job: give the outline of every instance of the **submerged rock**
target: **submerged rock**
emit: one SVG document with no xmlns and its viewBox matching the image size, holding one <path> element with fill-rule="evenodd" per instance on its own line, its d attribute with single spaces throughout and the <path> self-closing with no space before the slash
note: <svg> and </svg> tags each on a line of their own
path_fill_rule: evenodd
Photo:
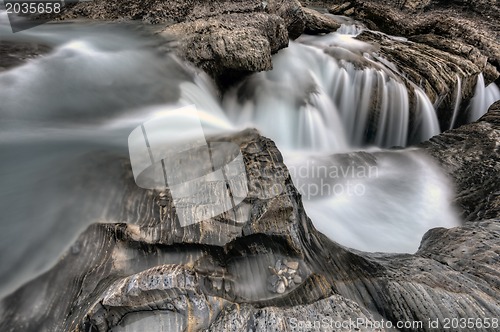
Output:
<svg viewBox="0 0 500 332">
<path fill-rule="evenodd" d="M 51 51 L 51 46 L 36 43 L 4 41 L 0 41 L 0 72 L 22 64 L 29 60 L 43 55 Z"/>
</svg>

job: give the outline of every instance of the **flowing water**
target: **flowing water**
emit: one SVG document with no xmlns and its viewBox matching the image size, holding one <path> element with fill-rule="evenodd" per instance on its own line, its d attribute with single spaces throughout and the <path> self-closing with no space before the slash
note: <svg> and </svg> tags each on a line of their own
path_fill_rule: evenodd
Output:
<svg viewBox="0 0 500 332">
<path fill-rule="evenodd" d="M 440 132 L 432 103 L 418 86 L 409 91 L 390 62 L 377 56 L 370 45 L 353 39 L 360 29 L 344 26 L 341 32 L 318 37 L 304 36 L 274 56 L 274 70 L 255 74 L 231 89 L 221 99 L 209 78 L 162 50 L 168 42 L 150 37 L 137 26 L 102 24 L 48 24 L 14 34 L 10 30 L 4 13 L 0 13 L 0 36 L 2 40 L 43 43 L 54 49 L 46 56 L 31 60 L 20 66 L 0 73 L 0 211 L 0 295 L 4 295 L 51 267 L 81 231 L 94 222 L 125 222 L 116 217 L 110 202 L 120 198 L 123 180 L 115 157 L 128 157 L 127 136 L 134 128 L 157 115 L 167 116 L 174 129 L 186 115 L 176 110 L 179 106 L 196 105 L 205 133 L 230 132 L 253 126 L 274 140 L 283 154 L 293 180 L 302 195 L 306 211 L 318 229 L 337 242 L 360 250 L 398 252 L 415 252 L 425 231 L 436 226 L 451 227 L 460 224 L 451 205 L 452 190 L 446 179 L 430 160 L 414 150 L 382 150 L 394 146 L 405 146 L 425 140 Z M 480 75 L 476 95 L 472 103 L 471 119 L 480 116 L 494 99 L 500 99 L 496 86 L 484 87 L 484 80 Z M 96 168 L 104 170 L 96 174 L 89 171 Z M 372 153 L 352 153 L 362 150 Z"/>
</svg>

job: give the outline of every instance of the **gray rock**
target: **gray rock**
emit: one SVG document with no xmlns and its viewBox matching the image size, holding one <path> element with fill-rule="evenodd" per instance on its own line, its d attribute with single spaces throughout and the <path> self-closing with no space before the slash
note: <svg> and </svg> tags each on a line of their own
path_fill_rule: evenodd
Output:
<svg viewBox="0 0 500 332">
<path fill-rule="evenodd" d="M 458 80 L 457 75 L 461 80 L 461 87 L 462 103 L 458 114 L 465 114 L 468 102 L 473 97 L 478 75 L 482 72 L 483 67 L 478 67 L 475 63 L 462 56 L 447 52 L 420 42 L 404 41 L 396 40 L 382 34 L 366 31 L 356 38 L 373 44 L 377 49 L 376 53 L 393 63 L 401 73 L 410 93 L 410 102 L 414 104 L 413 91 L 413 82 L 418 82 L 418 86 L 423 89 L 431 101 L 441 101 L 436 105 L 438 118 L 441 126 L 444 130 L 450 127 L 456 97 L 455 92 Z M 458 124 L 463 124 L 466 119 L 459 119 Z M 487 59 L 483 57 L 483 64 Z"/>
<path fill-rule="evenodd" d="M 286 288 L 285 282 L 283 281 L 279 281 L 276 287 L 276 292 L 279 294 L 283 294 L 285 292 Z"/>
<path fill-rule="evenodd" d="M 307 7 L 303 9 L 305 16 L 305 27 L 304 32 L 308 34 L 318 34 L 332 32 L 336 31 L 340 26 L 340 24 L 332 18 L 321 13 L 313 9 Z"/>
<path fill-rule="evenodd" d="M 297 270 L 299 266 L 299 263 L 296 261 L 288 261 L 286 264 L 286 266 L 290 268 L 290 269 Z"/>
<path fill-rule="evenodd" d="M 385 32 L 392 35 L 404 36 L 450 53 L 466 58 L 480 68 L 489 82 L 496 80 L 499 76 L 500 64 L 500 37 L 499 33 L 500 9 L 497 2 L 487 0 L 446 2 L 435 0 L 425 0 L 403 1 L 391 0 L 387 1 L 375 0 L 354 0 L 347 2 L 335 0 L 331 1 L 324 1 L 324 6 L 330 6 L 331 13 L 350 16 L 363 22 L 371 29 Z"/>
</svg>

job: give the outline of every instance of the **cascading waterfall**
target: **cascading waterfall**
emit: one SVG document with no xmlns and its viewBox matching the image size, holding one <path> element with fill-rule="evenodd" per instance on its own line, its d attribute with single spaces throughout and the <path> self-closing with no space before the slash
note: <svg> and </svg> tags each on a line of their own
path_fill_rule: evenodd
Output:
<svg viewBox="0 0 500 332">
<path fill-rule="evenodd" d="M 416 101 L 416 117 L 420 120 L 414 126 L 417 132 L 413 135 L 417 137 L 417 141 L 423 141 L 427 139 L 440 132 L 440 128 L 439 123 L 435 115 L 435 111 L 434 107 L 427 96 L 425 94 L 420 88 L 416 87 L 414 91 L 415 91 Z"/>
<path fill-rule="evenodd" d="M 449 129 L 453 129 L 459 112 L 462 99 L 462 83 L 461 78 L 458 74 L 457 77 L 457 85 L 455 91 L 455 99 L 453 112 L 449 127 Z"/>
<path fill-rule="evenodd" d="M 256 127 L 265 135 L 275 140 L 290 169 L 304 169 L 307 174 L 292 172 L 292 178 L 299 189 L 326 183 L 334 190 L 324 195 L 311 195 L 311 191 L 302 191 L 305 208 L 315 224 L 334 240 L 358 249 L 410 252 L 415 250 L 424 231 L 432 227 L 457 225 L 455 214 L 449 206 L 451 192 L 442 174 L 424 157 L 413 151 L 380 151 L 380 147 L 402 146 L 427 139 L 439 132 L 435 113 L 427 96 L 415 86 L 411 94 L 391 63 L 372 54 L 370 45 L 339 33 L 313 37 L 304 36 L 273 57 L 273 71 L 255 74 L 226 93 L 221 103 L 211 80 L 172 57 L 157 51 L 157 39 L 150 39 L 123 25 L 47 24 L 15 34 L 10 31 L 4 13 L 0 13 L 0 34 L 7 40 L 42 43 L 54 47 L 51 53 L 0 74 L 0 149 L 3 160 L 0 166 L 0 208 L 2 212 L 0 294 L 17 286 L 47 269 L 87 225 L 105 217 L 107 195 L 120 192 L 121 180 L 112 176 L 101 176 L 106 182 L 105 190 L 97 196 L 81 187 L 75 194 L 72 180 L 88 174 L 79 161 L 97 153 L 127 157 L 127 135 L 139 124 L 160 113 L 168 112 L 173 126 L 185 115 L 174 110 L 181 105 L 196 104 L 206 133 L 235 131 L 245 127 Z M 376 176 L 311 176 L 311 168 L 323 166 L 344 170 L 351 165 L 336 159 L 335 154 L 355 150 L 374 150 Z M 483 89 L 478 83 L 474 109 L 482 109 L 497 96 L 493 88 Z M 352 196 L 338 189 L 349 189 L 348 180 L 359 190 Z M 344 28 L 343 33 L 355 34 L 360 31 Z"/>
<path fill-rule="evenodd" d="M 298 39 L 304 43 L 291 42 L 289 47 L 274 57 L 274 69 L 268 72 L 256 74 L 225 95 L 224 107 L 230 114 L 231 119 L 238 124 L 243 125 L 252 123 L 262 129 L 264 134 L 274 139 L 282 146 L 337 151 L 347 147 L 360 147 L 368 144 L 384 147 L 401 146 L 425 140 L 439 133 L 438 121 L 433 107 L 427 96 L 416 86 L 414 90 L 417 99 L 415 110 L 410 110 L 408 91 L 404 83 L 393 74 L 393 69 L 386 67 L 384 63 L 376 62 L 376 67 L 359 68 L 357 64 L 361 63 L 370 64 L 373 60 L 365 60 L 360 54 L 370 50 L 371 46 L 347 36 L 332 34 L 319 37 L 303 37 Z M 410 111 L 414 112 L 416 124 L 411 124 L 414 130 L 410 131 Z M 345 58 L 338 60 L 327 54 L 331 52 L 340 53 Z M 300 118 L 307 122 L 291 120 Z M 295 114 L 290 120 L 290 113 Z"/>
<path fill-rule="evenodd" d="M 477 121 L 480 117 L 486 113 L 490 105 L 494 103 L 495 101 L 500 100 L 500 90 L 496 84 L 492 83 L 487 86 L 485 84 L 483 73 L 479 74 L 475 90 L 475 94 L 471 101 L 469 109 L 469 121 Z"/>
</svg>

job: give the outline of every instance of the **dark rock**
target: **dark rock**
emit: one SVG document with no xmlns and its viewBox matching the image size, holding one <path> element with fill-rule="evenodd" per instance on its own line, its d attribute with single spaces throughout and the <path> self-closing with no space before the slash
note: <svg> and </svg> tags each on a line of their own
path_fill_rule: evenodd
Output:
<svg viewBox="0 0 500 332">
<path fill-rule="evenodd" d="M 315 10 L 308 8 L 303 9 L 305 16 L 305 28 L 304 32 L 310 34 L 316 34 L 332 32 L 336 31 L 340 26 L 340 24 L 332 18 L 325 15 Z"/>
<path fill-rule="evenodd" d="M 155 24 L 180 22 L 184 21 L 194 8 L 196 0 L 173 0 L 169 1 L 157 0 L 147 0 L 138 2 L 133 0 L 96 0 L 89 2 L 79 2 L 75 4 L 70 4 L 64 8 L 63 13 L 56 18 L 61 19 L 88 18 L 96 20 L 141 20 L 145 22 Z"/>
<path fill-rule="evenodd" d="M 176 36 L 179 40 L 177 53 L 200 68 L 217 78 L 222 79 L 226 76 L 230 76 L 240 73 L 268 70 L 272 69 L 271 54 L 288 45 L 288 38 L 285 23 L 279 16 L 260 13 L 252 14 L 228 14 L 223 16 L 180 23 L 166 28 L 161 34 Z"/>
<path fill-rule="evenodd" d="M 487 0 L 467 1 L 444 1 L 422 0 L 406 1 L 354 0 L 347 3 L 340 1 L 323 1 L 326 6 L 330 5 L 330 13 L 350 16 L 363 22 L 371 29 L 394 35 L 407 37 L 416 41 L 424 42 L 431 46 L 456 55 L 462 56 L 466 53 L 471 52 L 464 57 L 471 61 L 483 71 L 488 82 L 494 81 L 499 77 L 500 63 L 500 49 L 499 36 L 500 8 L 496 2 Z"/>
<path fill-rule="evenodd" d="M 29 60 L 40 56 L 50 52 L 51 48 L 50 46 L 32 43 L 28 43 L 12 42 L 3 40 L 5 41 L 0 41 L 0 71 L 6 70 L 11 68 L 22 64 Z"/>
</svg>

